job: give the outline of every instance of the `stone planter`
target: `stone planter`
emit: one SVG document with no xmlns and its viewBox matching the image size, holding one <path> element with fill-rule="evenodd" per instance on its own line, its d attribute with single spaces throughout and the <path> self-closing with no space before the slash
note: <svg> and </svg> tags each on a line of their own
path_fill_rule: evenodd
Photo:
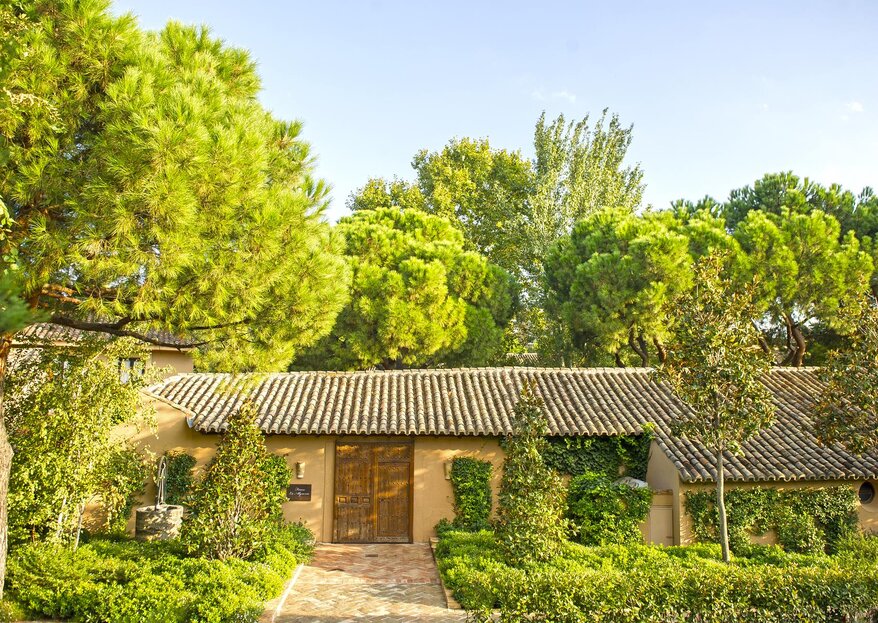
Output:
<svg viewBox="0 0 878 623">
<path fill-rule="evenodd" d="M 184 506 L 174 505 L 164 505 L 156 506 L 152 505 L 136 508 L 135 538 L 139 540 L 165 540 L 175 538 L 179 536 L 183 515 Z"/>
</svg>

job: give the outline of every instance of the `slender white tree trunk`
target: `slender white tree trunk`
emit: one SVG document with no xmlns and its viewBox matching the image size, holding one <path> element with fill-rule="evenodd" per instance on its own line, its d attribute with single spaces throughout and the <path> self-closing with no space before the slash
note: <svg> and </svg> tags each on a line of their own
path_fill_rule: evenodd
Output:
<svg viewBox="0 0 878 623">
<path fill-rule="evenodd" d="M 721 448 L 716 450 L 716 474 L 717 496 L 717 505 L 719 520 L 719 533 L 722 550 L 722 557 L 724 562 L 730 563 L 730 555 L 728 531 L 727 518 L 724 495 L 724 462 L 723 451 Z"/>
<path fill-rule="evenodd" d="M 5 424 L 4 401 L 4 389 L 8 358 L 12 343 L 12 338 L 9 334 L 0 337 L 0 599 L 2 599 L 6 572 L 6 562 L 8 541 L 7 509 L 9 480 L 13 456 L 13 449 L 9 442 Z"/>
</svg>

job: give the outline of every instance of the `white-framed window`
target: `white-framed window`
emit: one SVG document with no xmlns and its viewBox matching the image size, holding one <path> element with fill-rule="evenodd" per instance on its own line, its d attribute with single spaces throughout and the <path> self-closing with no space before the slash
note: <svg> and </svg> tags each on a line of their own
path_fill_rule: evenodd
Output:
<svg viewBox="0 0 878 623">
<path fill-rule="evenodd" d="M 121 358 L 119 361 L 120 377 L 121 383 L 127 383 L 133 374 L 142 375 L 144 371 L 143 361 L 141 359 L 134 357 L 127 358 Z"/>
</svg>

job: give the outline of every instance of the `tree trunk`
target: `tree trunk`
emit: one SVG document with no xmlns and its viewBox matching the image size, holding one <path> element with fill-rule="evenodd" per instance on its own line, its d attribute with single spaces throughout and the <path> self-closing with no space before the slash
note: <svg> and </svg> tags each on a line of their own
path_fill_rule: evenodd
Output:
<svg viewBox="0 0 878 623">
<path fill-rule="evenodd" d="M 795 343 L 795 351 L 791 362 L 794 367 L 802 367 L 807 345 L 803 332 L 797 323 L 795 323 L 791 316 L 787 315 L 787 323 L 792 337 Z"/>
<path fill-rule="evenodd" d="M 772 356 L 772 354 L 770 345 L 767 340 L 763 331 L 758 326 L 754 320 L 752 324 L 757 333 L 757 339 L 760 347 L 766 355 Z M 772 363 L 774 363 L 774 357 L 772 357 Z"/>
<path fill-rule="evenodd" d="M 635 336 L 635 331 L 634 327 L 629 328 L 628 343 L 631 349 L 640 357 L 643 368 L 648 365 L 648 354 L 645 350 L 641 348 L 642 336 Z"/>
<path fill-rule="evenodd" d="M 724 495 L 724 462 L 723 451 L 721 448 L 716 450 L 716 475 L 717 497 L 717 505 L 719 521 L 719 534 L 722 550 L 722 558 L 725 563 L 730 563 L 730 557 L 727 518 Z"/>
<path fill-rule="evenodd" d="M 614 354 L 615 365 L 618 367 L 625 367 L 620 355 L 619 351 L 617 350 Z"/>
<path fill-rule="evenodd" d="M 660 363 L 663 364 L 667 361 L 667 353 L 665 348 L 661 341 L 658 337 L 653 337 L 653 343 L 656 349 L 658 358 Z"/>
<path fill-rule="evenodd" d="M 0 599 L 2 599 L 6 572 L 6 559 L 8 543 L 7 509 L 9 480 L 13 454 L 13 450 L 9 442 L 5 424 L 4 401 L 4 388 L 9 354 L 12 343 L 12 338 L 10 334 L 0 336 Z"/>
</svg>

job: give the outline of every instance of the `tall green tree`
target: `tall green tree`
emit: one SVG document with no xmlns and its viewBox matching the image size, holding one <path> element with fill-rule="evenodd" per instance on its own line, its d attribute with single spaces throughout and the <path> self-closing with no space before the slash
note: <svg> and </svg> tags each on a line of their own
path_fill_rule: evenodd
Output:
<svg viewBox="0 0 878 623">
<path fill-rule="evenodd" d="M 644 187 L 642 182 L 643 172 L 638 165 L 626 166 L 625 161 L 632 138 L 633 126 L 624 127 L 615 113 L 607 119 L 608 112 L 605 108 L 597 122 L 590 126 L 590 116 L 568 123 L 563 115 L 550 122 L 542 114 L 536 126 L 534 136 L 534 186 L 530 199 L 525 234 L 529 246 L 528 271 L 539 276 L 542 260 L 551 245 L 562 236 L 570 233 L 575 223 L 604 208 L 617 208 L 633 210 L 641 204 Z"/>
<path fill-rule="evenodd" d="M 749 212 L 744 220 L 738 224 L 734 234 L 746 256 L 746 272 L 758 278 L 760 306 L 786 329 L 788 349 L 784 361 L 796 366 L 803 365 L 808 345 L 805 327 L 817 319 L 831 326 L 837 325 L 839 306 L 843 299 L 859 289 L 873 272 L 872 259 L 862 249 L 852 231 L 841 239 L 839 221 L 826 213 L 816 210 L 807 213 L 793 212 L 783 208 L 778 216 L 758 210 Z"/>
<path fill-rule="evenodd" d="M 572 339 L 572 344 L 590 363 L 601 362 L 601 355 L 612 355 L 618 365 L 624 365 L 621 350 L 629 347 L 644 367 L 649 364 L 651 350 L 655 347 L 660 359 L 664 358 L 663 342 L 668 336 L 668 303 L 691 285 L 691 260 L 688 250 L 689 240 L 676 230 L 677 224 L 669 213 L 650 213 L 640 216 L 625 208 L 601 209 L 578 222 L 569 236 L 565 236 L 549 250 L 545 260 L 546 315 L 562 320 Z M 577 359 L 564 357 L 568 365 Z"/>
<path fill-rule="evenodd" d="M 331 333 L 313 349 L 305 353 L 294 363 L 294 368 L 343 369 L 418 367 L 442 363 L 456 365 L 488 365 L 503 354 L 503 333 L 515 309 L 517 293 L 514 281 L 509 274 L 474 251 L 465 251 L 463 234 L 446 219 L 419 211 L 392 207 L 358 211 L 339 221 L 336 230 L 343 239 L 352 274 L 350 301 L 341 312 Z"/>
<path fill-rule="evenodd" d="M 0 45 L 5 105 L 0 107 L 0 196 L 10 218 L 1 240 L 0 258 L 15 258 L 7 267 L 20 298 L 33 311 L 43 311 L 55 324 L 163 343 L 162 333 L 145 331 L 147 326 L 184 334 L 206 348 L 202 364 L 226 368 L 279 367 L 299 348 L 327 333 L 345 297 L 346 269 L 322 218 L 327 187 L 312 176 L 313 160 L 300 136 L 300 124 L 276 120 L 258 103 L 259 79 L 247 52 L 226 46 L 203 30 L 171 23 L 160 33 L 141 33 L 130 16 L 113 17 L 106 2 L 26 0 L 0 7 L 4 19 L 22 23 L 16 45 Z M 4 574 L 6 487 L 10 453 L 5 428 L 0 427 L 0 581 Z M 9 329 L 0 334 L 0 378 L 2 382 L 13 334 Z"/>
<path fill-rule="evenodd" d="M 417 186 L 425 200 L 424 208 L 429 212 L 449 219 L 463 232 L 468 245 L 521 280 L 527 241 L 522 235 L 528 220 L 528 211 L 532 180 L 531 163 L 516 152 L 492 148 L 487 139 L 452 139 L 440 152 L 420 151 L 413 159 L 412 165 L 417 175 Z"/>
<path fill-rule="evenodd" d="M 667 360 L 656 370 L 655 379 L 664 383 L 686 408 L 674 425 L 674 433 L 701 443 L 711 453 L 715 463 L 714 473 L 723 561 L 730 561 L 728 530 L 724 489 L 725 481 L 724 466 L 725 454 L 739 452 L 741 445 L 773 422 L 775 411 L 770 392 L 759 380 L 769 371 L 770 361 L 758 344 L 758 332 L 751 322 L 757 311 L 755 289 L 750 285 L 741 285 L 722 273 L 725 261 L 720 255 L 708 255 L 695 265 L 694 287 L 672 302 L 675 321 L 673 337 L 669 343 Z"/>
<path fill-rule="evenodd" d="M 843 317 L 847 324 L 848 341 L 843 347 L 831 352 L 826 365 L 821 368 L 820 375 L 825 384 L 816 408 L 815 423 L 818 438 L 823 444 L 840 443 L 853 452 L 859 453 L 878 448 L 878 368 L 878 305 L 873 297 L 858 301 L 850 301 L 844 310 Z"/>
</svg>

